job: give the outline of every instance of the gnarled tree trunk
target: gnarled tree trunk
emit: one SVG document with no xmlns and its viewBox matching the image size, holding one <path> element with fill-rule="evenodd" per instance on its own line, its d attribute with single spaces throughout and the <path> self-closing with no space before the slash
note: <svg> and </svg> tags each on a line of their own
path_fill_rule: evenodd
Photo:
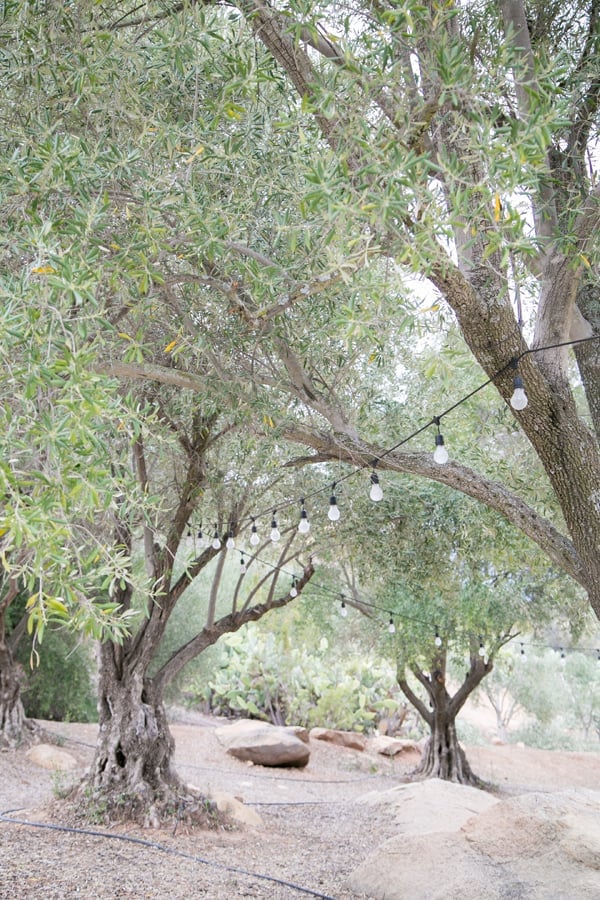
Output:
<svg viewBox="0 0 600 900">
<path fill-rule="evenodd" d="M 0 746 L 16 747 L 22 742 L 24 737 L 25 719 L 24 707 L 21 698 L 21 687 L 24 675 L 22 666 L 15 661 L 10 647 L 5 639 L 0 639 Z"/>
<path fill-rule="evenodd" d="M 486 675 L 492 671 L 493 665 L 491 658 L 486 660 L 475 651 L 471 652 L 469 669 L 462 684 L 453 696 L 448 692 L 446 684 L 446 647 L 439 647 L 432 660 L 431 675 L 427 675 L 416 665 L 411 666 L 414 675 L 425 688 L 429 698 L 429 709 L 414 692 L 406 680 L 404 666 L 399 662 L 397 676 L 398 684 L 410 703 L 415 707 L 430 729 L 430 736 L 424 748 L 421 761 L 411 775 L 416 778 L 436 778 L 473 786 L 482 787 L 482 782 L 472 771 L 463 749 L 459 744 L 456 731 L 456 719 L 466 700 Z"/>
</svg>

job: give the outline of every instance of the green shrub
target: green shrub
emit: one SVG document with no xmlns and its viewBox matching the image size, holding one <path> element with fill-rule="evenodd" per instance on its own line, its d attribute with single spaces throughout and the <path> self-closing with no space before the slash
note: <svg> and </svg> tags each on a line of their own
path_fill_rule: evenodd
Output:
<svg viewBox="0 0 600 900">
<path fill-rule="evenodd" d="M 259 632 L 257 628 L 249 627 L 220 641 L 221 653 L 209 678 L 191 672 L 182 687 L 188 701 L 218 715 L 258 718 L 280 724 L 329 727 L 366 732 L 373 730 L 381 717 L 387 716 L 403 702 L 396 684 L 392 667 L 365 654 L 349 658 L 345 653 L 338 658 L 326 638 L 322 638 L 317 649 L 291 645 L 285 636 Z"/>
<path fill-rule="evenodd" d="M 27 717 L 58 721 L 92 722 L 97 720 L 96 696 L 92 679 L 93 663 L 88 645 L 78 644 L 76 637 L 64 631 L 46 631 L 43 643 L 39 648 L 39 663 L 35 668 L 31 668 L 30 651 L 26 641 L 22 641 L 17 655 L 26 672 L 26 680 L 21 694 Z"/>
</svg>

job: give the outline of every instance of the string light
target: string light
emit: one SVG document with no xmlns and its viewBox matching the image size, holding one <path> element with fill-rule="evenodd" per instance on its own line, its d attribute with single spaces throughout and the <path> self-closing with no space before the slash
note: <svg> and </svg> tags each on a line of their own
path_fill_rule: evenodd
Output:
<svg viewBox="0 0 600 900">
<path fill-rule="evenodd" d="M 197 533 L 197 538 L 198 546 L 201 550 L 206 544 L 206 543 L 202 530 L 202 525 L 201 522 Z"/>
<path fill-rule="evenodd" d="M 370 476 L 370 480 L 371 484 L 369 497 L 372 501 L 377 502 L 381 501 L 383 498 L 383 491 L 379 482 L 379 478 L 377 474 L 373 468 Z"/>
<path fill-rule="evenodd" d="M 396 632 L 396 628 L 394 622 L 392 614 L 390 614 L 389 624 L 388 627 L 388 631 L 390 634 L 394 634 Z"/>
<path fill-rule="evenodd" d="M 241 576 L 245 575 L 247 571 L 247 568 L 244 556 L 243 557 L 243 553 L 240 558 L 240 572 Z"/>
<path fill-rule="evenodd" d="M 566 657 L 565 655 L 564 648 L 561 647 L 560 650 L 561 653 L 560 658 L 560 662 L 563 667 L 566 663 Z"/>
<path fill-rule="evenodd" d="M 217 528 L 217 524 L 215 524 L 215 529 L 212 544 L 213 549 L 218 550 L 221 548 L 221 543 L 218 532 Z"/>
<path fill-rule="evenodd" d="M 347 618 L 348 612 L 344 595 L 322 584 L 311 582 L 311 589 L 329 596 L 334 596 L 341 599 L 340 615 Z M 288 572 L 281 566 L 274 565 L 270 562 L 256 556 L 252 559 L 275 571 L 290 575 L 292 580 L 296 579 L 296 589 L 298 589 L 298 578 L 292 573 Z M 385 612 L 388 616 L 392 617 L 389 611 L 361 596 L 360 605 L 376 611 Z M 396 618 L 422 625 L 429 625 L 428 621 L 418 617 L 400 614 L 396 614 Z M 578 647 L 577 652 L 588 654 L 594 653 L 598 662 L 600 663 L 600 648 Z M 434 639 L 436 646 L 441 646 L 443 642 L 440 636 L 438 626 L 435 630 L 436 639 Z M 525 642 L 520 642 L 521 651 L 519 655 L 525 662 Z M 485 649 L 481 635 L 480 640 L 479 654 L 485 655 Z M 528 644 L 528 646 L 547 647 L 551 645 L 539 644 Z M 238 551 L 241 555 L 241 562 L 243 566 L 243 551 Z M 561 652 L 564 657 L 564 650 L 561 646 Z M 289 594 L 294 597 L 292 590 Z"/>
<path fill-rule="evenodd" d="M 479 646 L 478 655 L 483 658 L 486 654 L 485 648 L 484 645 L 483 640 L 480 636 L 480 642 Z"/>
<path fill-rule="evenodd" d="M 437 648 L 438 646 L 438 648 L 442 646 L 442 640 L 439 634 L 439 632 L 438 628 L 436 628 L 435 633 L 434 643 Z"/>
<path fill-rule="evenodd" d="M 518 368 L 518 362 L 516 359 L 511 361 L 511 367 L 515 369 L 516 373 L 513 382 L 514 390 L 509 402 L 513 409 L 520 411 L 524 409 L 528 404 L 528 399 L 524 389 L 524 384 L 522 379 L 517 370 Z"/>
<path fill-rule="evenodd" d="M 437 427 L 437 433 L 435 437 L 435 450 L 433 454 L 433 458 L 436 463 L 440 465 L 444 465 L 449 461 L 449 456 L 446 448 L 444 444 L 444 439 L 441 433 L 439 424 L 440 420 L 439 417 L 434 417 L 434 422 Z"/>
<path fill-rule="evenodd" d="M 435 445 L 434 459 L 438 464 L 443 465 L 447 463 L 449 458 L 439 426 L 441 418 L 449 414 L 489 385 L 493 383 L 510 369 L 516 369 L 519 361 L 529 354 L 533 354 L 553 349 L 577 345 L 587 342 L 600 340 L 599 334 L 588 337 L 530 348 L 523 351 L 494 373 L 491 377 L 454 403 L 438 416 L 436 416 L 389 448 L 378 452 L 377 463 L 425 431 L 432 425 L 437 426 L 438 432 L 435 439 Z M 331 492 L 329 516 L 333 522 L 339 518 L 339 509 L 336 511 L 331 508 L 337 505 L 337 501 L 332 505 L 335 493 Z M 371 462 L 361 465 L 336 482 L 345 480 L 354 476 L 356 472 L 375 463 Z M 310 497 L 316 496 L 324 492 L 326 488 L 321 488 L 311 492 Z M 254 534 L 256 529 L 254 523 L 257 516 L 251 516 Z M 290 505 L 297 500 L 289 500 L 279 505 Z M 257 536 L 254 540 L 252 535 L 251 542 L 254 546 L 259 542 Z M 524 392 L 522 384 L 516 386 Z M 260 514 L 265 515 L 266 511 Z"/>
<path fill-rule="evenodd" d="M 226 547 L 229 551 L 230 550 L 235 548 L 235 542 L 234 538 L 233 529 L 230 527 L 227 540 L 226 543 Z"/>
<path fill-rule="evenodd" d="M 290 591 L 290 595 L 293 599 L 294 598 L 298 596 L 297 581 L 296 576 L 292 576 L 292 585 Z"/>
<path fill-rule="evenodd" d="M 333 483 L 331 491 L 332 491 L 330 498 L 330 504 L 328 512 L 328 517 L 330 521 L 334 522 L 339 520 L 340 516 L 340 511 L 337 505 L 337 500 L 335 495 L 335 491 L 336 483 Z"/>
<path fill-rule="evenodd" d="M 270 537 L 272 542 L 277 542 L 280 540 L 281 536 L 277 523 L 275 516 L 277 511 L 273 510 L 273 517 L 271 523 L 271 528 Z"/>
<path fill-rule="evenodd" d="M 305 506 L 305 501 L 303 497 L 300 501 L 301 507 L 300 521 L 298 526 L 298 530 L 301 534 L 305 535 L 309 533 L 310 529 L 310 523 L 307 512 Z"/>
<path fill-rule="evenodd" d="M 259 538 L 255 518 L 252 518 L 252 524 L 250 540 L 250 544 L 253 546 L 257 546 L 259 543 Z"/>
</svg>

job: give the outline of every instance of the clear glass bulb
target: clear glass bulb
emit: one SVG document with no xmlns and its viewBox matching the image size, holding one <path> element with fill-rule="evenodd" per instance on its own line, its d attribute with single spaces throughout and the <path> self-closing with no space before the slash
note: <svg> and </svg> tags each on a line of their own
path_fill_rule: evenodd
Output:
<svg viewBox="0 0 600 900">
<path fill-rule="evenodd" d="M 298 591 L 295 582 L 294 582 L 290 590 L 290 595 L 293 599 L 294 598 L 298 596 Z"/>
<path fill-rule="evenodd" d="M 328 517 L 330 521 L 334 522 L 340 520 L 340 512 L 335 496 L 330 497 L 330 505 L 328 513 Z"/>
<path fill-rule="evenodd" d="M 442 434 L 437 434 L 435 440 L 436 446 L 433 454 L 433 458 L 436 463 L 442 465 L 446 464 L 449 460 L 449 456 L 444 444 L 444 440 Z"/>
<path fill-rule="evenodd" d="M 221 545 L 221 542 L 217 533 L 215 533 L 212 543 L 212 547 L 216 550 L 220 549 Z"/>
<path fill-rule="evenodd" d="M 394 624 L 393 619 L 390 619 L 389 625 L 388 628 L 388 632 L 393 635 L 396 631 L 395 625 Z"/>
<path fill-rule="evenodd" d="M 309 533 L 310 529 L 310 523 L 308 519 L 307 511 L 303 508 L 301 512 L 301 516 L 300 521 L 298 527 L 298 531 L 303 534 Z"/>
<path fill-rule="evenodd" d="M 255 524 L 254 526 L 253 524 L 252 528 L 250 540 L 250 544 L 253 546 L 257 546 L 258 545 L 260 540 L 257 531 Z"/>
<path fill-rule="evenodd" d="M 230 533 L 226 542 L 226 548 L 229 549 L 234 549 L 235 547 L 235 543 L 234 538 L 232 533 L 230 531 Z"/>
<path fill-rule="evenodd" d="M 380 502 L 383 498 L 383 492 L 377 475 L 374 471 L 371 476 L 371 486 L 369 495 L 371 500 L 375 502 Z"/>
<path fill-rule="evenodd" d="M 242 557 L 240 561 L 241 564 L 240 569 L 240 573 L 241 575 L 245 575 L 247 571 L 247 567 L 244 558 Z"/>
<path fill-rule="evenodd" d="M 526 662 L 526 655 L 525 650 L 523 645 L 521 645 L 520 658 L 522 663 Z"/>
<path fill-rule="evenodd" d="M 276 542 L 280 540 L 281 535 L 278 529 L 275 519 L 273 519 L 271 525 L 272 525 L 270 535 L 271 541 Z"/>
<path fill-rule="evenodd" d="M 340 615 L 344 618 L 346 618 L 348 614 L 348 611 L 344 601 L 343 603 L 342 601 L 340 611 Z"/>
<path fill-rule="evenodd" d="M 201 529 L 200 529 L 197 534 L 197 538 L 198 546 L 200 549 L 206 546 L 206 541 L 203 534 Z"/>
<path fill-rule="evenodd" d="M 510 399 L 510 404 L 512 408 L 518 411 L 523 410 L 528 404 L 528 399 L 524 389 L 522 388 L 515 388 L 515 389 Z"/>
<path fill-rule="evenodd" d="M 484 657 L 486 652 L 483 643 L 480 643 L 479 649 L 478 652 L 479 656 Z"/>
<path fill-rule="evenodd" d="M 439 648 L 440 647 L 442 646 L 442 640 L 440 636 L 436 633 L 434 641 L 435 646 Z"/>
</svg>

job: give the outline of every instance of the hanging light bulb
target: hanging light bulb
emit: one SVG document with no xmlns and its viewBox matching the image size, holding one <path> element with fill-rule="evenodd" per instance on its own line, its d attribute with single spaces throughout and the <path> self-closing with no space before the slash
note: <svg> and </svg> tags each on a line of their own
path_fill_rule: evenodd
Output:
<svg viewBox="0 0 600 900">
<path fill-rule="evenodd" d="M 561 646 L 560 651 L 561 651 L 560 662 L 563 667 L 566 663 L 566 658 L 565 653 L 563 648 Z"/>
<path fill-rule="evenodd" d="M 253 546 L 257 546 L 260 540 L 258 535 L 256 523 L 254 518 L 252 518 L 252 524 L 250 540 L 250 544 Z"/>
<path fill-rule="evenodd" d="M 270 537 L 273 542 L 276 542 L 280 540 L 281 535 L 279 531 L 277 526 L 277 522 L 275 516 L 276 510 L 273 511 L 273 516 L 271 524 L 271 528 Z"/>
<path fill-rule="evenodd" d="M 240 573 L 242 576 L 246 574 L 247 570 L 247 568 L 245 560 L 243 555 L 242 553 L 240 560 Z"/>
<path fill-rule="evenodd" d="M 229 530 L 228 537 L 226 543 L 226 548 L 230 550 L 235 548 L 235 542 L 234 537 L 233 530 L 231 527 Z"/>
<path fill-rule="evenodd" d="M 310 523 L 307 512 L 305 508 L 305 502 L 303 497 L 300 502 L 301 502 L 301 508 L 300 521 L 298 527 L 298 531 L 302 534 L 307 534 L 310 530 Z"/>
<path fill-rule="evenodd" d="M 528 404 L 528 399 L 524 389 L 524 384 L 522 379 L 518 372 L 518 359 L 513 359 L 510 364 L 515 373 L 513 384 L 514 390 L 509 402 L 513 409 L 519 411 L 524 409 Z"/>
<path fill-rule="evenodd" d="M 218 532 L 216 523 L 215 525 L 215 529 L 212 544 L 213 549 L 217 550 L 221 548 L 221 543 Z"/>
<path fill-rule="evenodd" d="M 438 648 L 442 646 L 442 640 L 439 634 L 439 631 L 436 627 L 435 634 L 434 643 L 437 648 L 438 646 Z"/>
<path fill-rule="evenodd" d="M 522 642 L 520 645 L 521 648 L 520 653 L 520 657 L 522 663 L 526 662 L 526 655 L 524 645 Z"/>
<path fill-rule="evenodd" d="M 206 541 L 202 531 L 202 526 L 200 523 L 199 529 L 197 533 L 197 538 L 198 546 L 200 549 L 204 547 L 206 545 Z"/>
<path fill-rule="evenodd" d="M 439 422 L 441 421 L 435 416 L 433 420 L 437 427 L 437 433 L 435 437 L 435 450 L 433 454 L 433 458 L 436 463 L 440 465 L 443 465 L 447 463 L 449 459 L 448 453 L 445 447 L 443 435 L 440 432 Z"/>
<path fill-rule="evenodd" d="M 519 411 L 524 409 L 528 404 L 528 398 L 525 392 L 522 378 L 518 374 L 514 379 L 514 390 L 510 400 L 510 404 L 514 409 Z"/>
<path fill-rule="evenodd" d="M 373 470 L 371 473 L 370 478 L 371 484 L 369 496 L 372 501 L 377 502 L 381 501 L 383 498 L 383 492 L 379 480 L 377 473 Z"/>
<path fill-rule="evenodd" d="M 294 598 L 298 596 L 297 584 L 297 580 L 295 576 L 293 576 L 292 579 L 292 585 L 290 591 L 290 595 L 293 599 Z"/>
<path fill-rule="evenodd" d="M 484 657 L 486 652 L 485 649 L 483 642 L 483 640 L 480 636 L 480 641 L 478 653 L 480 657 Z"/>
<path fill-rule="evenodd" d="M 345 602 L 344 598 L 342 597 L 340 610 L 340 614 L 343 618 L 347 618 L 348 612 Z"/>
<path fill-rule="evenodd" d="M 340 516 L 340 511 L 337 505 L 337 500 L 335 494 L 335 482 L 332 486 L 332 493 L 330 497 L 330 504 L 328 512 L 328 517 L 330 521 L 334 522 L 339 520 Z"/>
<path fill-rule="evenodd" d="M 388 627 L 388 632 L 393 635 L 396 631 L 395 625 L 394 623 L 392 614 L 390 614 L 389 624 Z"/>
</svg>

